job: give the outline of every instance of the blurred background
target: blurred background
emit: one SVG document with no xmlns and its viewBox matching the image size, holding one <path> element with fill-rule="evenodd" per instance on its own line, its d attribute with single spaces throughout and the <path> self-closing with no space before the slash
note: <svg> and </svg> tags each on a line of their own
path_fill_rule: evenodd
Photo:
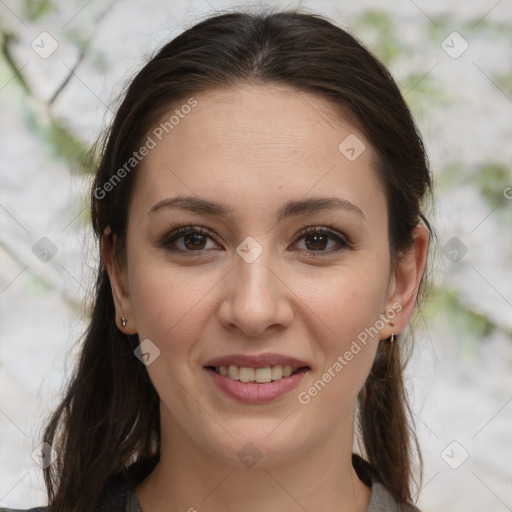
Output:
<svg viewBox="0 0 512 512">
<path fill-rule="evenodd" d="M 512 509 L 512 2 L 508 0 L 433 0 L 361 1 L 336 0 L 308 2 L 250 2 L 242 5 L 248 11 L 262 7 L 300 8 L 325 15 L 357 37 L 386 63 L 399 85 L 423 135 L 435 177 L 436 197 L 429 214 L 440 237 L 433 264 L 433 287 L 429 301 L 417 315 L 416 346 L 408 368 L 408 382 L 425 461 L 425 473 L 417 504 L 424 511 L 504 512 Z M 90 235 L 87 193 L 93 169 L 83 157 L 111 118 L 122 88 L 159 46 L 208 15 L 243 4 L 210 0 L 172 1 L 65 1 L 0 0 L 0 506 L 25 508 L 46 503 L 42 475 L 37 453 L 43 422 L 57 402 L 77 354 L 77 342 L 86 324 L 89 291 L 97 254 Z"/>
</svg>

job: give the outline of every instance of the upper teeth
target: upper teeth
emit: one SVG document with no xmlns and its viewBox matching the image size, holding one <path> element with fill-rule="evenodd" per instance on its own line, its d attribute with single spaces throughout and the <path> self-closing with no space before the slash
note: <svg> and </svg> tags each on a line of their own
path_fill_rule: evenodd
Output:
<svg viewBox="0 0 512 512">
<path fill-rule="evenodd" d="M 238 380 L 244 382 L 250 382 L 265 383 L 287 377 L 291 375 L 293 371 L 293 366 L 287 366 L 277 365 L 270 367 L 258 368 L 240 367 L 234 365 L 215 367 L 216 372 L 228 377 L 234 380 Z"/>
</svg>

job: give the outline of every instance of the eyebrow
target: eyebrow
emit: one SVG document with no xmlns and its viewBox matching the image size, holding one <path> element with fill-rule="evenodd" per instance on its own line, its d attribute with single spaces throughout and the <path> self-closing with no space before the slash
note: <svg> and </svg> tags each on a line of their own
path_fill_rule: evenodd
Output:
<svg viewBox="0 0 512 512">
<path fill-rule="evenodd" d="M 278 211 L 276 216 L 278 222 L 288 217 L 304 215 L 327 210 L 343 210 L 355 213 L 366 221 L 363 211 L 356 205 L 347 200 L 336 197 L 321 197 L 317 198 L 312 198 L 296 200 L 291 200 L 284 204 Z M 232 208 L 221 203 L 200 198 L 196 196 L 177 196 L 177 197 L 165 199 L 153 205 L 147 213 L 150 214 L 162 209 L 173 208 L 177 208 L 195 213 L 208 214 L 227 218 L 235 216 Z"/>
</svg>

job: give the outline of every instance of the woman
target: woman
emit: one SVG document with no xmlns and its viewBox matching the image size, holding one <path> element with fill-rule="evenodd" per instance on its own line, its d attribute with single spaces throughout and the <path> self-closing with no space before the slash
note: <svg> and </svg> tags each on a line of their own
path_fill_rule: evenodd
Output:
<svg viewBox="0 0 512 512">
<path fill-rule="evenodd" d="M 66 395 L 47 426 L 44 438 L 58 456 L 45 470 L 49 512 L 116 511 L 316 511 L 415 510 L 412 486 L 414 437 L 402 375 L 403 336 L 421 292 L 431 230 L 420 206 L 431 190 L 431 179 L 422 142 L 396 84 L 382 65 L 350 35 L 320 16 L 293 12 L 265 14 L 228 13 L 204 20 L 164 46 L 133 79 L 109 131 L 92 189 L 92 221 L 101 249 L 94 309 L 77 368 Z M 360 455 L 353 455 L 354 439 Z"/>
</svg>

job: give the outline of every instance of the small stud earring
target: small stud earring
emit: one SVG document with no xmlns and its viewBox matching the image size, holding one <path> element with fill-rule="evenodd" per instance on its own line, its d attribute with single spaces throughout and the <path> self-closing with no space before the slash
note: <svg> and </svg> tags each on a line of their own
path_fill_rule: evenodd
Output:
<svg viewBox="0 0 512 512">
<path fill-rule="evenodd" d="M 125 317 L 121 317 L 121 323 L 123 328 L 126 327 L 127 323 L 127 319 Z"/>
</svg>

